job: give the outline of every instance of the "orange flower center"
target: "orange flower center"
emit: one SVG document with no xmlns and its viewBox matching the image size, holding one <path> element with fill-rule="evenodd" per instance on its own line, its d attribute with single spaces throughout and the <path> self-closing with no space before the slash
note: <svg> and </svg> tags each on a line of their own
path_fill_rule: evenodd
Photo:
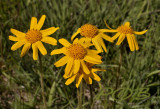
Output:
<svg viewBox="0 0 160 109">
<path fill-rule="evenodd" d="M 80 32 L 81 36 L 88 37 L 89 38 L 93 38 L 98 34 L 98 30 L 96 26 L 90 24 L 86 24 L 82 26 L 81 27 L 81 31 Z"/>
<path fill-rule="evenodd" d="M 86 56 L 87 52 L 87 51 L 82 45 L 78 44 L 74 44 L 72 45 L 67 48 L 67 53 L 68 51 L 69 56 L 75 59 L 82 59 Z"/>
<path fill-rule="evenodd" d="M 33 43 L 38 42 L 36 41 L 41 41 L 42 37 L 42 33 L 38 30 L 30 29 L 32 30 L 28 30 L 27 34 L 26 32 L 26 37 L 24 38 L 26 38 L 28 42 Z"/>
<path fill-rule="evenodd" d="M 125 34 L 132 34 L 133 32 L 132 28 L 127 26 L 121 25 L 123 26 L 119 26 L 117 30 L 118 30 L 118 32 Z"/>
</svg>

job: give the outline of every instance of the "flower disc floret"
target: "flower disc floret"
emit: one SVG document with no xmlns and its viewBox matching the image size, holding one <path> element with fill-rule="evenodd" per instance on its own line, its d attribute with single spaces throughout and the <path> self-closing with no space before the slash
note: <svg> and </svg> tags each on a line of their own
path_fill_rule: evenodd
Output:
<svg viewBox="0 0 160 109">
<path fill-rule="evenodd" d="M 81 36 L 88 37 L 89 38 L 93 38 L 98 34 L 98 30 L 96 26 L 90 24 L 86 24 L 82 26 L 81 27 L 81 31 L 80 32 Z"/>
<path fill-rule="evenodd" d="M 42 33 L 38 30 L 32 29 L 30 30 L 28 30 L 27 34 L 26 32 L 26 37 L 24 38 L 26 38 L 28 42 L 32 43 L 32 44 L 38 41 L 41 41 L 42 37 Z"/>
<path fill-rule="evenodd" d="M 119 26 L 117 30 L 118 30 L 118 32 L 125 34 L 133 34 L 134 31 L 133 31 L 131 27 L 122 25 L 123 26 Z"/>
<path fill-rule="evenodd" d="M 87 51 L 82 45 L 78 44 L 72 44 L 74 45 L 70 45 L 67 49 L 68 55 L 73 58 L 76 59 L 82 59 L 87 55 Z"/>
</svg>

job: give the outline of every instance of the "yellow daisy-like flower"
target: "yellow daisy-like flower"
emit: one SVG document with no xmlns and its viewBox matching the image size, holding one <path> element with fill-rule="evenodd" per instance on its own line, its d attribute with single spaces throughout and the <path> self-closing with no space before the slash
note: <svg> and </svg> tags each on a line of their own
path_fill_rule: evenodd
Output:
<svg viewBox="0 0 160 109">
<path fill-rule="evenodd" d="M 102 63 L 101 58 L 101 56 L 99 56 L 97 51 L 95 50 L 90 50 L 88 47 L 92 45 L 88 43 L 84 43 L 76 38 L 73 42 L 73 44 L 70 43 L 66 40 L 62 38 L 58 41 L 65 47 L 60 48 L 62 49 L 53 50 L 51 53 L 51 55 L 57 54 L 61 54 L 62 53 L 66 55 L 54 64 L 57 67 L 59 67 L 64 65 L 67 64 L 65 70 L 65 75 L 67 76 L 72 75 L 71 69 L 74 68 L 73 71 L 75 75 L 79 70 L 81 66 L 82 68 L 86 74 L 90 74 L 90 70 L 88 68 L 85 63 L 85 61 L 91 63 L 95 64 L 99 64 Z"/>
<path fill-rule="evenodd" d="M 30 28 L 27 33 L 24 33 L 14 29 L 11 29 L 11 31 L 15 36 L 16 34 L 16 37 L 12 36 L 9 36 L 9 40 L 16 41 L 16 42 L 11 48 L 11 50 L 15 51 L 16 50 L 22 46 L 23 45 L 24 45 L 21 52 L 21 57 L 23 57 L 30 48 L 32 44 L 33 54 L 33 59 L 36 60 L 38 59 L 38 48 L 42 54 L 45 55 L 47 54 L 47 52 L 45 48 L 42 43 L 43 42 L 53 45 L 57 45 L 57 40 L 51 37 L 49 37 L 47 36 L 52 34 L 59 29 L 59 27 L 55 28 L 56 27 L 51 27 L 47 29 L 43 30 L 40 30 L 44 23 L 46 16 L 44 15 L 43 14 L 38 23 L 37 22 L 37 18 L 33 17 L 32 17 L 31 21 Z"/>
<path fill-rule="evenodd" d="M 107 30 L 104 32 L 118 32 L 111 38 L 114 40 L 118 38 L 118 40 L 116 44 L 116 45 L 120 45 L 125 38 L 126 36 L 127 38 L 127 42 L 128 40 L 129 47 L 131 51 L 138 50 L 139 48 L 136 38 L 134 34 L 141 35 L 147 32 L 147 30 L 146 30 L 139 32 L 133 30 L 130 26 L 130 22 L 126 22 L 125 24 L 120 26 L 116 29 L 115 30 L 111 28 L 106 24 L 106 26 L 111 30 Z"/>
<path fill-rule="evenodd" d="M 97 80 L 95 81 L 99 81 L 102 79 L 96 74 L 94 73 L 97 71 L 105 71 L 105 70 L 97 68 L 92 68 L 93 65 L 95 65 L 87 62 L 85 62 L 87 67 L 91 73 L 90 74 L 86 74 L 82 68 L 80 66 L 80 70 L 76 73 L 75 74 L 73 70 L 74 68 L 71 70 L 71 71 L 73 75 L 69 76 L 64 75 L 64 78 L 67 79 L 68 77 L 68 80 L 64 83 L 67 85 L 71 84 L 76 78 L 76 87 L 78 88 L 80 83 L 81 83 L 82 78 L 84 78 L 84 79 L 87 83 L 88 84 L 92 84 L 92 79 Z"/>
<path fill-rule="evenodd" d="M 84 25 L 79 28 L 78 28 L 77 32 L 72 35 L 71 40 L 73 40 L 80 32 L 81 36 L 83 36 L 85 37 L 80 40 L 83 40 L 85 42 L 92 42 L 96 48 L 99 52 L 103 52 L 102 47 L 106 53 L 107 51 L 105 44 L 103 40 L 104 39 L 108 41 L 113 42 L 112 38 L 105 34 L 104 33 L 106 29 L 99 29 L 95 26 L 90 24 L 86 24 Z"/>
</svg>

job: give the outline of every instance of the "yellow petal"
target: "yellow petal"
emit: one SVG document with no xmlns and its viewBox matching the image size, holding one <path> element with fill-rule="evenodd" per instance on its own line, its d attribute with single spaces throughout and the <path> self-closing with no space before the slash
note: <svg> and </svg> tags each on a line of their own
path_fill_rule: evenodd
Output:
<svg viewBox="0 0 160 109">
<path fill-rule="evenodd" d="M 31 20 L 30 29 L 34 29 L 36 27 L 37 23 L 37 18 L 36 17 L 32 17 Z"/>
<path fill-rule="evenodd" d="M 119 37 L 117 42 L 116 45 L 120 45 L 125 38 L 125 34 L 121 34 Z"/>
<path fill-rule="evenodd" d="M 76 86 L 78 89 L 80 82 L 81 84 L 82 77 L 83 79 L 83 74 L 78 74 L 76 78 Z"/>
<path fill-rule="evenodd" d="M 99 54 L 100 53 L 96 50 L 87 49 L 87 54 L 91 54 L 91 55 L 95 54 Z"/>
<path fill-rule="evenodd" d="M 113 29 L 111 28 L 110 28 L 108 24 L 107 24 L 105 20 L 104 21 L 105 25 L 110 29 Z"/>
<path fill-rule="evenodd" d="M 105 52 L 107 52 L 107 50 L 104 42 L 102 38 L 100 36 L 98 40 Z"/>
<path fill-rule="evenodd" d="M 145 30 L 140 32 L 134 31 L 134 34 L 141 35 L 147 32 L 149 30 Z"/>
<path fill-rule="evenodd" d="M 112 38 L 105 34 L 102 34 L 101 32 L 101 37 L 110 42 L 113 42 Z"/>
<path fill-rule="evenodd" d="M 23 57 L 28 51 L 30 49 L 31 43 L 26 43 L 23 47 L 22 51 L 21 52 L 21 57 Z"/>
<path fill-rule="evenodd" d="M 35 42 L 34 44 L 33 42 L 32 46 L 33 54 L 33 58 L 34 60 L 38 60 L 38 49 Z"/>
<path fill-rule="evenodd" d="M 46 16 L 47 15 L 42 15 L 42 16 L 39 21 L 35 28 L 35 29 L 40 30 L 44 23 Z"/>
<path fill-rule="evenodd" d="M 80 68 L 80 60 L 74 60 L 74 74 L 78 73 L 78 72 Z"/>
<path fill-rule="evenodd" d="M 90 74 L 91 78 L 92 78 L 97 81 L 100 81 L 101 79 L 99 76 L 92 71 L 91 76 Z"/>
<path fill-rule="evenodd" d="M 130 22 L 125 22 L 125 24 L 123 25 L 130 27 Z"/>
<path fill-rule="evenodd" d="M 47 53 L 47 52 L 44 46 L 41 41 L 37 41 L 36 44 L 36 45 L 42 54 L 42 55 L 46 55 Z"/>
<path fill-rule="evenodd" d="M 73 66 L 74 60 L 71 58 L 69 58 L 65 69 L 65 75 L 68 75 L 70 73 L 71 69 Z"/>
<path fill-rule="evenodd" d="M 80 61 L 82 66 L 83 71 L 87 74 L 90 74 L 90 72 L 88 68 L 84 62 L 83 60 Z"/>
<path fill-rule="evenodd" d="M 11 50 L 14 51 L 16 50 L 26 43 L 25 41 L 20 41 L 16 42 L 13 46 L 12 44 Z"/>
<path fill-rule="evenodd" d="M 14 41 L 19 41 L 19 39 L 18 38 L 13 36 L 9 36 L 9 40 Z"/>
<path fill-rule="evenodd" d="M 135 46 L 134 45 L 133 40 L 130 34 L 127 34 L 127 38 L 130 50 L 133 51 L 135 50 Z"/>
<path fill-rule="evenodd" d="M 88 84 L 92 84 L 92 80 L 89 76 L 85 75 L 84 75 L 83 79 L 84 77 L 84 79 L 87 83 Z"/>
<path fill-rule="evenodd" d="M 57 49 L 52 51 L 51 54 L 51 55 L 64 53 L 66 52 L 66 47 L 62 47 L 64 48 Z"/>
<path fill-rule="evenodd" d="M 78 38 L 76 38 L 73 42 L 73 44 L 78 43 Z"/>
<path fill-rule="evenodd" d="M 99 29 L 99 32 L 103 33 L 106 32 L 117 32 L 117 30 L 111 29 Z"/>
<path fill-rule="evenodd" d="M 57 68 L 58 67 L 65 65 L 68 61 L 68 58 L 69 57 L 65 56 L 63 57 L 54 64 Z"/>
<path fill-rule="evenodd" d="M 50 27 L 50 28 L 43 30 L 39 31 L 41 32 L 43 36 L 51 35 L 52 34 L 59 29 L 59 27 L 55 28 L 56 27 Z"/>
<path fill-rule="evenodd" d="M 84 60 L 90 63 L 97 64 L 101 64 L 102 62 L 100 59 L 96 59 L 95 57 L 91 55 L 86 55 L 88 56 L 85 56 Z M 97 57 L 98 57 L 98 56 L 97 55 Z"/>
<path fill-rule="evenodd" d="M 135 35 L 132 35 L 133 42 L 135 46 L 135 49 L 138 50 L 139 50 L 139 48 Z"/>
<path fill-rule="evenodd" d="M 71 40 L 73 40 L 80 32 L 80 28 L 78 28 L 77 32 L 76 32 L 71 36 Z"/>
<path fill-rule="evenodd" d="M 94 39 L 93 37 L 92 42 L 95 46 L 98 51 L 99 52 L 103 52 L 103 51 L 101 46 L 95 38 Z"/>
<path fill-rule="evenodd" d="M 59 39 L 59 41 L 63 46 L 67 47 L 71 45 L 66 39 L 62 38 L 63 39 Z"/>
<path fill-rule="evenodd" d="M 11 29 L 10 31 L 15 35 L 18 37 L 25 37 L 25 33 L 19 31 L 15 29 Z"/>
<path fill-rule="evenodd" d="M 66 85 L 68 85 L 72 83 L 75 79 L 77 75 L 76 73 L 75 75 L 74 75 L 65 82 Z"/>
<path fill-rule="evenodd" d="M 112 38 L 113 41 L 118 38 L 121 34 L 121 32 L 120 34 L 119 32 L 115 34 Z"/>
<path fill-rule="evenodd" d="M 57 45 L 57 40 L 51 37 L 43 37 L 41 41 L 52 45 Z"/>
</svg>

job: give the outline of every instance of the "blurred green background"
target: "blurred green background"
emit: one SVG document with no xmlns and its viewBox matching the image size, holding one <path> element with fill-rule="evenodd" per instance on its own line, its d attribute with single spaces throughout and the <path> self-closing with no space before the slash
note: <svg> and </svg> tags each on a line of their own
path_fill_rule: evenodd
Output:
<svg viewBox="0 0 160 109">
<path fill-rule="evenodd" d="M 8 40 L 8 36 L 12 35 L 9 28 L 13 28 L 25 32 L 29 29 L 31 17 L 35 16 L 39 19 L 43 14 L 47 15 L 44 25 L 42 29 L 48 28 L 52 26 L 61 28 L 51 36 L 57 39 L 64 38 L 70 40 L 71 35 L 82 25 L 88 23 L 95 25 L 100 29 L 107 28 L 104 23 L 105 19 L 110 27 L 115 29 L 126 21 L 130 21 L 132 28 L 136 31 L 149 30 L 146 34 L 140 36 L 136 36 L 139 44 L 140 50 L 132 52 L 131 53 L 127 43 L 124 49 L 123 47 L 122 64 L 120 75 L 120 83 L 117 91 L 114 90 L 116 82 L 116 73 L 118 68 L 120 53 L 120 47 L 115 45 L 116 44 L 105 41 L 108 49 L 108 53 L 102 53 L 103 59 L 103 63 L 97 66 L 107 70 L 106 72 L 100 72 L 96 73 L 103 79 L 99 83 L 95 81 L 93 83 L 92 88 L 94 100 L 91 106 L 89 102 L 90 97 L 89 88 L 87 84 L 84 85 L 83 108 L 87 109 L 91 108 L 96 109 L 112 109 L 115 95 L 118 95 L 116 109 L 160 109 L 160 0 L 0 0 L 0 108 L 5 109 L 38 109 L 43 107 L 39 77 L 37 73 L 38 71 L 39 65 L 38 61 L 33 61 L 31 49 L 22 59 L 20 56 L 21 49 L 14 51 L 10 49 L 14 42 Z M 63 79 L 64 67 L 57 68 L 52 64 L 62 57 L 62 55 L 50 56 L 51 50 L 62 47 L 58 42 L 58 46 L 53 46 L 46 44 L 44 44 L 47 49 L 48 54 L 42 57 L 45 87 L 45 94 L 49 109 L 73 109 L 77 108 L 77 89 L 75 86 L 75 82 L 68 86 L 63 83 L 67 80 Z M 115 34 L 107 34 L 112 36 Z"/>
</svg>

